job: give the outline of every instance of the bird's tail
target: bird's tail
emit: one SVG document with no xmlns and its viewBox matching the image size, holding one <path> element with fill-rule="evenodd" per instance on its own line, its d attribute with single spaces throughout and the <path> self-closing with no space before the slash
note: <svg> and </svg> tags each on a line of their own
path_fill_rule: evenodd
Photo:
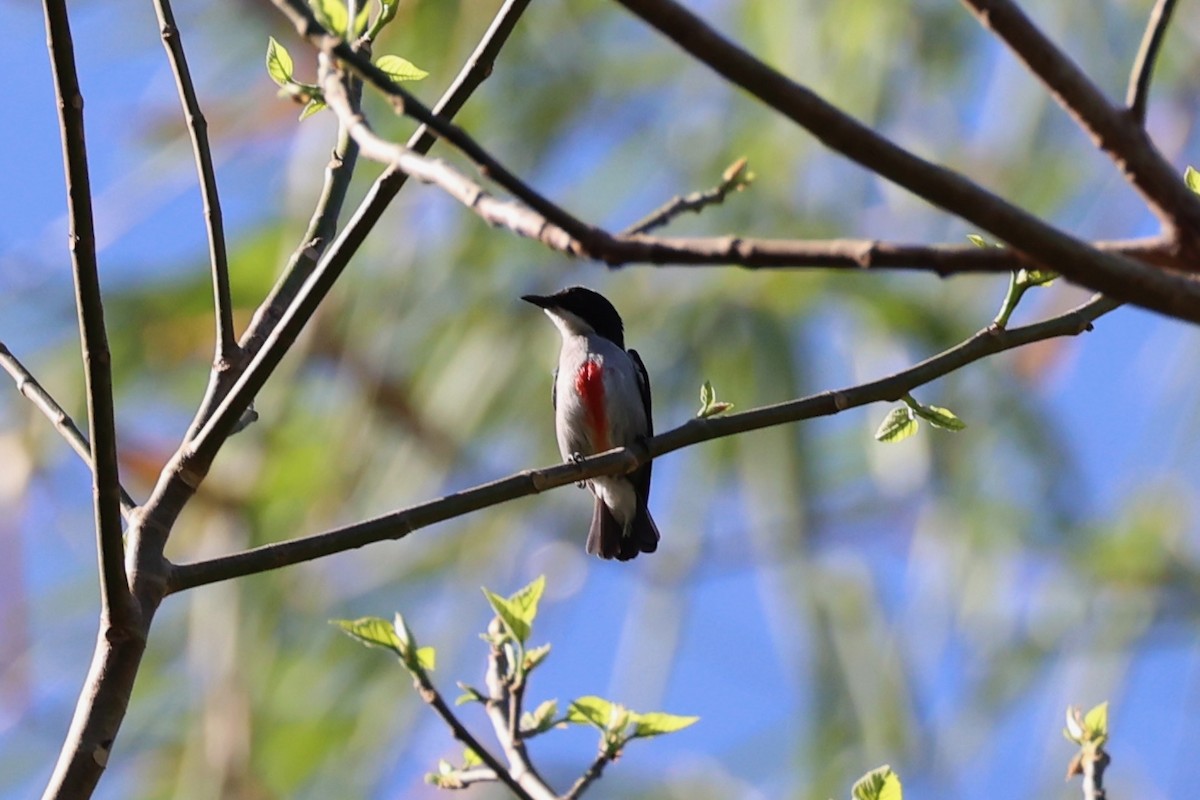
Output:
<svg viewBox="0 0 1200 800">
<path fill-rule="evenodd" d="M 593 516 L 587 540 L 586 549 L 588 553 L 598 555 L 605 559 L 629 560 L 634 558 L 640 553 L 651 553 L 656 551 L 660 535 L 645 503 L 640 504 L 627 534 L 621 524 L 602 500 L 595 497 Z"/>
</svg>

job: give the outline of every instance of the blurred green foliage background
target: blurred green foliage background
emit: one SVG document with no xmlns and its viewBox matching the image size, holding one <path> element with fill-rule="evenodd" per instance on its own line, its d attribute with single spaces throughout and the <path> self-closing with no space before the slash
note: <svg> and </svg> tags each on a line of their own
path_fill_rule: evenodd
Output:
<svg viewBox="0 0 1200 800">
<path fill-rule="evenodd" d="M 1200 776 L 1189 746 L 1200 733 L 1197 673 L 1197 333 L 1184 325 L 1122 309 L 1079 340 L 1048 342 L 982 362 L 914 394 L 955 411 L 970 427 L 957 436 L 930 430 L 893 447 L 872 441 L 882 406 L 704 445 L 658 461 L 652 507 L 665 537 L 659 554 L 623 566 L 587 559 L 582 549 L 590 501 L 570 489 L 525 499 L 361 551 L 167 599 L 99 798 L 432 797 L 420 776 L 460 750 L 414 695 L 398 666 L 345 640 L 325 620 L 403 611 L 422 641 L 439 647 L 438 685 L 479 681 L 487 613 L 478 585 L 506 594 L 542 572 L 549 580 L 537 634 L 555 645 L 530 699 L 598 694 L 641 708 L 702 716 L 691 730 L 633 747 L 591 792 L 598 797 L 841 797 L 866 769 L 890 761 L 912 796 L 1075 796 L 1060 778 L 1072 750 L 1059 736 L 1065 705 L 1112 699 L 1112 796 L 1180 797 Z M 989 322 L 1004 293 L 1004 278 L 604 266 L 574 262 L 486 225 L 432 188 L 411 185 L 400 196 L 256 404 L 262 420 L 229 443 L 173 536 L 167 555 L 182 562 L 327 529 L 556 459 L 548 394 L 558 337 L 518 296 L 585 282 L 613 299 L 653 376 L 658 429 L 685 422 L 706 379 L 741 409 L 877 378 L 955 343 Z M 758 178 L 750 190 L 672 227 L 674 232 L 963 242 L 970 229 L 837 156 L 693 63 L 614 4 L 589 0 L 536 0 L 459 122 L 504 163 L 582 218 L 619 229 L 674 195 L 714 184 L 732 160 L 745 155 Z M 955 3 L 938 0 L 715 0 L 691 6 L 765 60 L 921 155 L 954 167 L 1082 237 L 1144 236 L 1154 224 L 1111 166 L 1019 66 Z M 149 3 L 82 1 L 71 6 L 87 116 L 126 485 L 142 498 L 187 425 L 207 378 L 212 323 L 204 237 L 187 140 Z M 50 428 L 11 388 L 0 399 L 0 793 L 19 798 L 40 790 L 53 764 L 93 647 L 96 592 L 88 475 Z M 286 43 L 306 80 L 316 63 L 267 2 L 178 3 L 175 8 L 210 126 L 226 214 L 239 325 L 243 327 L 300 239 L 336 129 L 328 111 L 297 125 L 299 107 L 278 98 L 262 64 L 268 34 Z M 0 68 L 17 75 L 0 134 L 9 161 L 0 177 L 0 337 L 79 420 L 84 416 L 51 88 L 39 13 L 27 3 L 0 2 L 10 34 Z M 431 73 L 413 89 L 431 104 L 456 73 L 499 7 L 497 0 L 408 1 L 375 51 L 400 53 Z M 1111 96 L 1120 97 L 1150 2 L 1116 2 L 1026 5 Z M 1151 105 L 1151 131 L 1181 171 L 1194 151 L 1200 15 L 1183 7 L 1167 39 Z M 535 742 L 533 753 L 550 781 L 564 788 L 593 757 L 590 734 L 565 731 Z M 1060 282 L 1025 299 L 1016 323 L 1063 311 L 1087 295 Z M 400 140 L 413 128 L 372 97 L 366 105 L 378 130 Z M 379 168 L 362 163 L 348 204 L 356 203 Z"/>
</svg>

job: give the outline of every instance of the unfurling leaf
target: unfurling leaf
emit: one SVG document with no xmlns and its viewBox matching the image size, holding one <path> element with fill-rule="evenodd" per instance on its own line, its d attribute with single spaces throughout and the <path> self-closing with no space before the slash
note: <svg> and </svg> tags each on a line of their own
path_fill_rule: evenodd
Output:
<svg viewBox="0 0 1200 800">
<path fill-rule="evenodd" d="M 527 712 L 522 716 L 520 728 L 522 734 L 528 736 L 542 733 L 552 728 L 555 723 L 558 712 L 557 701 L 552 699 L 543 702 L 532 712 Z"/>
<path fill-rule="evenodd" d="M 899 442 L 911 436 L 917 432 L 919 425 L 912 409 L 905 406 L 892 409 L 880 425 L 875 434 L 875 439 L 880 442 L 889 443 Z"/>
<path fill-rule="evenodd" d="M 961 431 L 967 426 L 951 411 L 941 407 L 919 405 L 912 409 L 917 415 L 939 428 L 952 431 Z"/>
<path fill-rule="evenodd" d="M 366 617 L 355 620 L 331 620 L 331 624 L 335 625 L 352 637 L 369 646 L 377 646 L 392 650 L 397 655 L 402 656 L 403 646 L 394 629 L 386 620 L 376 617 Z"/>
<path fill-rule="evenodd" d="M 522 617 L 521 610 L 507 599 L 493 593 L 484 587 L 482 590 L 489 603 L 509 633 L 520 642 L 526 641 L 530 633 L 530 626 Z"/>
<path fill-rule="evenodd" d="M 635 715 L 635 728 L 632 734 L 634 738 L 645 738 L 673 732 L 687 728 L 699 720 L 699 716 L 686 716 L 674 715 L 661 712 L 651 712 Z"/>
<path fill-rule="evenodd" d="M 428 72 L 417 67 L 408 60 L 396 55 L 383 55 L 376 60 L 375 65 L 381 70 L 387 74 L 390 79 L 396 82 L 419 80 L 427 76 Z"/>
<path fill-rule="evenodd" d="M 303 121 L 311 116 L 324 109 L 326 105 L 324 101 L 319 99 L 310 99 L 302 110 L 299 116 L 299 121 Z"/>
<path fill-rule="evenodd" d="M 1088 740 L 1096 743 L 1101 746 L 1106 742 L 1108 735 L 1108 701 L 1099 704 L 1088 711 L 1083 720 L 1083 726 Z"/>
<path fill-rule="evenodd" d="M 525 654 L 524 668 L 526 672 L 530 671 L 542 663 L 551 649 L 551 645 L 548 643 L 534 648 L 528 649 Z"/>
<path fill-rule="evenodd" d="M 984 248 L 988 246 L 988 244 L 984 238 L 977 234 L 967 234 L 967 239 L 977 247 Z"/>
<path fill-rule="evenodd" d="M 423 670 L 428 670 L 433 671 L 436 667 L 436 651 L 434 647 L 430 646 L 424 646 L 417 649 L 415 656 L 417 662 Z"/>
<path fill-rule="evenodd" d="M 457 682 L 459 687 L 465 693 L 456 698 L 455 705 L 460 706 L 470 702 L 486 703 L 487 699 L 483 694 L 476 689 L 462 682 Z"/>
<path fill-rule="evenodd" d="M 338 36 L 345 36 L 348 22 L 348 12 L 343 0 L 307 0 L 318 22 L 330 32 Z"/>
<path fill-rule="evenodd" d="M 609 730 L 614 708 L 614 704 L 607 700 L 596 696 L 585 696 L 572 701 L 567 713 L 567 721 L 576 724 L 590 724 L 604 731 Z"/>
<path fill-rule="evenodd" d="M 1035 269 L 1029 269 L 1021 268 L 1016 275 L 1016 283 L 1021 287 L 1048 286 L 1059 277 L 1058 273 L 1049 270 Z"/>
<path fill-rule="evenodd" d="M 482 759 L 474 749 L 469 747 L 464 748 L 463 757 L 463 761 L 464 769 L 466 769 L 483 764 Z"/>
<path fill-rule="evenodd" d="M 269 75 L 276 84 L 282 87 L 292 82 L 292 77 L 294 69 L 294 62 L 285 47 L 272 37 L 270 37 L 266 57 L 266 68 Z"/>
<path fill-rule="evenodd" d="M 854 800 L 902 800 L 902 786 L 899 778 L 888 765 L 884 765 L 866 774 L 854 784 L 851 791 Z"/>
<path fill-rule="evenodd" d="M 1185 182 L 1189 189 L 1195 193 L 1200 194 L 1200 172 L 1189 165 L 1185 171 Z"/>
</svg>

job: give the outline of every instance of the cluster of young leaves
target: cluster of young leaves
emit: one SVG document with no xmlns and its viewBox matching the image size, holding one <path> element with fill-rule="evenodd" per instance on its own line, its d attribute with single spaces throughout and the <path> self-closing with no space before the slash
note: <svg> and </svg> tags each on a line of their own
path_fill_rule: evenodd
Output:
<svg viewBox="0 0 1200 800">
<path fill-rule="evenodd" d="M 583 696 L 571 702 L 565 715 L 560 715 L 556 699 L 544 700 L 534 711 L 522 713 L 515 735 L 526 740 L 551 730 L 573 724 L 590 725 L 600 730 L 599 752 L 605 760 L 616 759 L 629 741 L 675 732 L 694 724 L 699 718 L 657 712 L 639 713 L 597 696 Z M 545 588 L 545 576 L 540 577 L 506 598 L 483 587 L 483 594 L 496 615 L 481 638 L 505 657 L 493 663 L 500 664 L 507 670 L 500 678 L 508 692 L 523 696 L 529 674 L 544 662 L 550 651 L 550 644 L 528 647 L 539 603 Z M 401 614 L 397 613 L 391 623 L 381 618 L 369 617 L 353 620 L 333 620 L 333 624 L 363 644 L 392 651 L 412 676 L 417 687 L 431 687 L 427 673 L 435 668 L 436 654 L 433 648 L 419 646 Z M 481 765 L 481 757 L 469 747 L 464 751 L 462 765 L 457 767 L 444 760 L 439 761 L 436 772 L 427 775 L 428 782 L 443 788 L 463 788 L 463 773 Z M 456 706 L 471 702 L 490 703 L 495 700 L 488 694 L 459 681 L 464 693 L 456 699 Z"/>
<path fill-rule="evenodd" d="M 1084 715 L 1077 706 L 1068 706 L 1066 710 L 1066 726 L 1062 732 L 1066 739 L 1079 746 L 1068 766 L 1066 777 L 1069 779 L 1084 772 L 1083 766 L 1085 762 L 1092 762 L 1107 758 L 1103 749 L 1108 739 L 1108 702 L 1106 701 L 1095 706 Z"/>
<path fill-rule="evenodd" d="M 695 723 L 700 718 L 656 712 L 639 713 L 597 696 L 585 696 L 572 701 L 565 716 L 559 718 L 557 699 L 546 700 L 534 710 L 523 715 L 520 725 L 521 734 L 526 738 L 569 724 L 592 725 L 601 731 L 600 751 L 614 759 L 629 741 L 678 731 Z M 513 649 L 515 657 L 508 659 L 514 671 L 512 677 L 514 685 L 523 688 L 528 672 L 543 662 L 550 649 L 549 643 L 527 650 L 526 646 L 545 585 L 544 575 L 539 577 L 506 599 L 484 588 L 484 593 L 500 624 L 491 626 L 483 638 L 494 646 Z M 466 694 L 459 698 L 460 703 L 479 699 L 479 692 L 468 688 Z"/>
<path fill-rule="evenodd" d="M 889 766 L 885 764 L 869 772 L 862 777 L 852 786 L 851 793 L 853 800 L 902 800 L 902 786 L 899 777 Z"/>
<path fill-rule="evenodd" d="M 696 416 L 702 419 L 727 413 L 735 408 L 733 403 L 717 400 L 715 389 L 710 381 L 706 380 L 703 384 L 700 391 L 700 399 L 701 405 Z"/>
<path fill-rule="evenodd" d="M 399 0 L 376 0 L 377 13 L 371 21 L 371 5 L 365 2 L 355 16 L 353 32 L 350 32 L 349 7 L 343 0 L 309 0 L 309 4 L 318 22 L 329 31 L 344 38 L 358 38 L 370 42 L 395 18 Z M 303 105 L 299 119 L 304 120 L 326 107 L 321 89 L 318 85 L 299 81 L 294 76 L 294 62 L 288 50 L 274 38 L 270 36 L 266 57 L 266 72 L 280 88 L 279 94 Z M 375 65 L 396 82 L 420 80 L 429 74 L 406 59 L 396 55 L 384 55 L 376 58 Z"/>
<path fill-rule="evenodd" d="M 919 427 L 919 419 L 924 419 L 936 428 L 955 432 L 963 430 L 966 426 L 953 412 L 943 407 L 922 405 L 909 394 L 903 396 L 904 405 L 893 409 L 885 418 L 875 433 L 876 440 L 887 443 L 902 441 L 916 433 Z"/>
</svg>

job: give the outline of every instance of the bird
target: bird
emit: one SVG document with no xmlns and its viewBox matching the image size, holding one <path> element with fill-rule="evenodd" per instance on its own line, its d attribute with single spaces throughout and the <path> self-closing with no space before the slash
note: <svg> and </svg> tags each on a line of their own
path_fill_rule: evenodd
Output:
<svg viewBox="0 0 1200 800">
<path fill-rule="evenodd" d="M 542 309 L 561 333 L 561 348 L 553 382 L 552 397 L 558 446 L 564 459 L 573 461 L 619 447 L 632 445 L 653 435 L 650 380 L 637 350 L 625 350 L 623 322 L 613 304 L 600 294 L 583 286 L 574 286 L 550 295 L 523 295 L 521 299 Z M 630 474 L 591 478 L 586 484 L 594 496 L 594 507 L 585 550 L 604 559 L 631 560 L 641 553 L 655 553 L 661 536 L 648 510 L 652 465 L 649 461 Z"/>
</svg>

